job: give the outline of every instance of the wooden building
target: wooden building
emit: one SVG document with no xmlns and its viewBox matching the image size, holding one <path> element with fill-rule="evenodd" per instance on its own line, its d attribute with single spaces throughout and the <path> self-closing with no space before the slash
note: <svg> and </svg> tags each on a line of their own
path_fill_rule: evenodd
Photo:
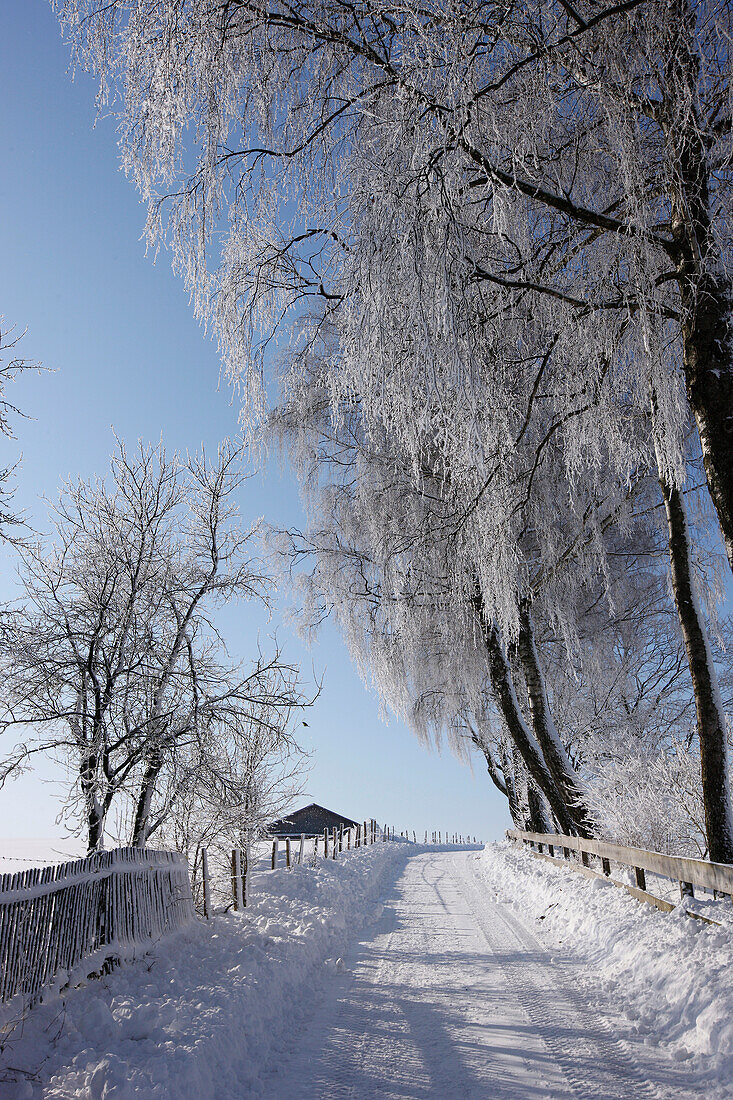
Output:
<svg viewBox="0 0 733 1100">
<path fill-rule="evenodd" d="M 319 805 L 312 803 L 270 824 L 267 830 L 269 836 L 276 837 L 298 837 L 302 835 L 311 836 L 322 835 L 325 829 L 354 828 L 359 823 Z"/>
</svg>

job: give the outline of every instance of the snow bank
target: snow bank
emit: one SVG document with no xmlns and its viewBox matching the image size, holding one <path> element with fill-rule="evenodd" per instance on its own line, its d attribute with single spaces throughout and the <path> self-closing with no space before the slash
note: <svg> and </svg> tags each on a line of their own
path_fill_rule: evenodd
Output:
<svg viewBox="0 0 733 1100">
<path fill-rule="evenodd" d="M 545 943 L 587 963 L 587 979 L 582 979 L 579 968 L 573 969 L 579 980 L 600 984 L 628 1021 L 629 1032 L 642 1036 L 647 1043 L 664 1043 L 678 1060 L 690 1060 L 701 1080 L 724 1090 L 716 1095 L 733 1095 L 733 940 L 730 927 L 716 928 L 685 916 L 680 907 L 668 915 L 637 901 L 604 879 L 589 880 L 569 870 L 539 860 L 506 843 L 486 846 L 480 861 L 482 875 L 503 904 L 538 922 L 536 930 Z M 717 902 L 716 906 L 730 906 L 730 902 Z"/>
<path fill-rule="evenodd" d="M 322 967 L 338 967 L 340 954 L 364 921 L 384 877 L 401 869 L 413 846 L 388 843 L 344 853 L 340 859 L 255 875 L 247 911 L 198 922 L 160 942 L 146 958 L 34 1008 L 25 1020 L 6 1035 L 0 1057 L 0 1093 L 5 1100 L 82 1097 L 89 1100 L 154 1100 L 199 1100 L 227 1096 L 255 1096 L 261 1093 L 261 1072 L 271 1046 L 310 1008 L 309 988 Z"/>
</svg>

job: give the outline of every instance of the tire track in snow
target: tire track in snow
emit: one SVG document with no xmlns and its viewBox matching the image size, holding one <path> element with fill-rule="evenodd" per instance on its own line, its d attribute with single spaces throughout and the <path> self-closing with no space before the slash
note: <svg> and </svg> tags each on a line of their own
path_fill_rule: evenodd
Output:
<svg viewBox="0 0 733 1100">
<path fill-rule="evenodd" d="M 656 1100 L 697 1096 L 704 1092 L 671 1057 L 645 1045 L 621 1041 L 614 1036 L 608 1019 L 593 1006 L 585 1003 L 564 965 L 549 955 L 548 950 L 522 921 L 488 894 L 486 881 L 478 876 L 476 855 L 453 863 L 452 873 L 471 899 L 475 916 L 490 949 L 505 972 L 510 984 L 527 1015 L 572 1084 L 574 1095 L 601 1100 L 638 1100 L 645 1097 Z"/>
<path fill-rule="evenodd" d="M 667 1100 L 695 1096 L 678 1064 L 642 1044 L 622 1044 L 612 1034 L 610 1024 L 573 989 L 568 970 L 555 962 L 527 927 L 491 896 L 489 883 L 478 878 L 475 852 L 422 852 L 412 857 L 381 899 L 385 909 L 377 924 L 363 931 L 346 958 L 347 973 L 325 975 L 290 1042 L 272 1061 L 263 1091 L 268 1100 L 560 1100 Z"/>
</svg>

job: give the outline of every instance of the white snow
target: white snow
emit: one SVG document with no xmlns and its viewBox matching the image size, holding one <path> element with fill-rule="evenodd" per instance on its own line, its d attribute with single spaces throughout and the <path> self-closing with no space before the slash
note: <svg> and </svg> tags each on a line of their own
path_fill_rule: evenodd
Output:
<svg viewBox="0 0 733 1100">
<path fill-rule="evenodd" d="M 255 875 L 248 911 L 197 924 L 159 943 L 146 958 L 38 1006 L 6 1039 L 0 1063 L 0 1094 L 4 1100 L 35 1098 L 209 1100 L 265 1096 L 273 1100 L 413 1097 L 517 1100 L 575 1096 L 636 1100 L 640 1097 L 725 1097 L 733 1094 L 733 954 L 729 933 L 677 914 L 663 915 L 604 882 L 598 884 L 499 844 L 483 852 L 388 843 L 344 854 L 339 860 Z"/>
<path fill-rule="evenodd" d="M 615 1004 L 620 1014 L 619 1030 L 626 1038 L 638 1038 L 648 1045 L 661 1045 L 679 1062 L 686 1064 L 706 1096 L 731 1097 L 733 1090 L 733 944 L 729 900 L 687 903 L 687 907 L 696 909 L 717 920 L 726 920 L 726 927 L 718 928 L 687 917 L 681 906 L 668 915 L 635 900 L 603 879 L 591 880 L 506 845 L 489 845 L 482 854 L 481 867 L 485 882 L 511 910 L 541 926 L 542 939 L 552 948 L 582 964 L 574 968 L 575 979 L 590 998 L 596 994 Z"/>
<path fill-rule="evenodd" d="M 242 915 L 231 914 L 196 924 L 161 941 L 147 957 L 61 997 L 55 994 L 32 1010 L 27 1019 L 7 1026 L 0 1062 L 0 1095 L 6 1100 L 43 1096 L 53 1098 L 196 1100 L 223 1096 L 242 1097 L 255 1093 L 272 1044 L 308 1006 L 310 988 L 318 982 L 319 972 L 330 972 L 356 930 L 374 913 L 374 891 L 391 866 L 403 864 L 409 845 L 389 843 L 345 853 L 342 858 L 252 876 L 251 904 Z"/>
</svg>

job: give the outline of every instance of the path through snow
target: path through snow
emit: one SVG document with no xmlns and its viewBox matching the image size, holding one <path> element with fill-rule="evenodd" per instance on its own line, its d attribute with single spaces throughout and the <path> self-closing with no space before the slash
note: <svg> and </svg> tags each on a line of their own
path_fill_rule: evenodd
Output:
<svg viewBox="0 0 733 1100">
<path fill-rule="evenodd" d="M 425 851 L 412 857 L 382 898 L 383 913 L 345 958 L 343 971 L 336 970 L 314 994 L 308 1023 L 288 1037 L 286 1046 L 273 1050 L 262 1091 L 271 1100 L 327 1100 L 351 1096 L 355 1100 L 402 1098 L 509 1100 L 572 1097 L 624 1100 L 701 1095 L 694 1078 L 668 1055 L 643 1043 L 615 1040 L 613 1007 L 583 1001 L 570 958 L 552 958 L 524 921 L 492 898 L 480 873 L 478 852 Z"/>
</svg>

